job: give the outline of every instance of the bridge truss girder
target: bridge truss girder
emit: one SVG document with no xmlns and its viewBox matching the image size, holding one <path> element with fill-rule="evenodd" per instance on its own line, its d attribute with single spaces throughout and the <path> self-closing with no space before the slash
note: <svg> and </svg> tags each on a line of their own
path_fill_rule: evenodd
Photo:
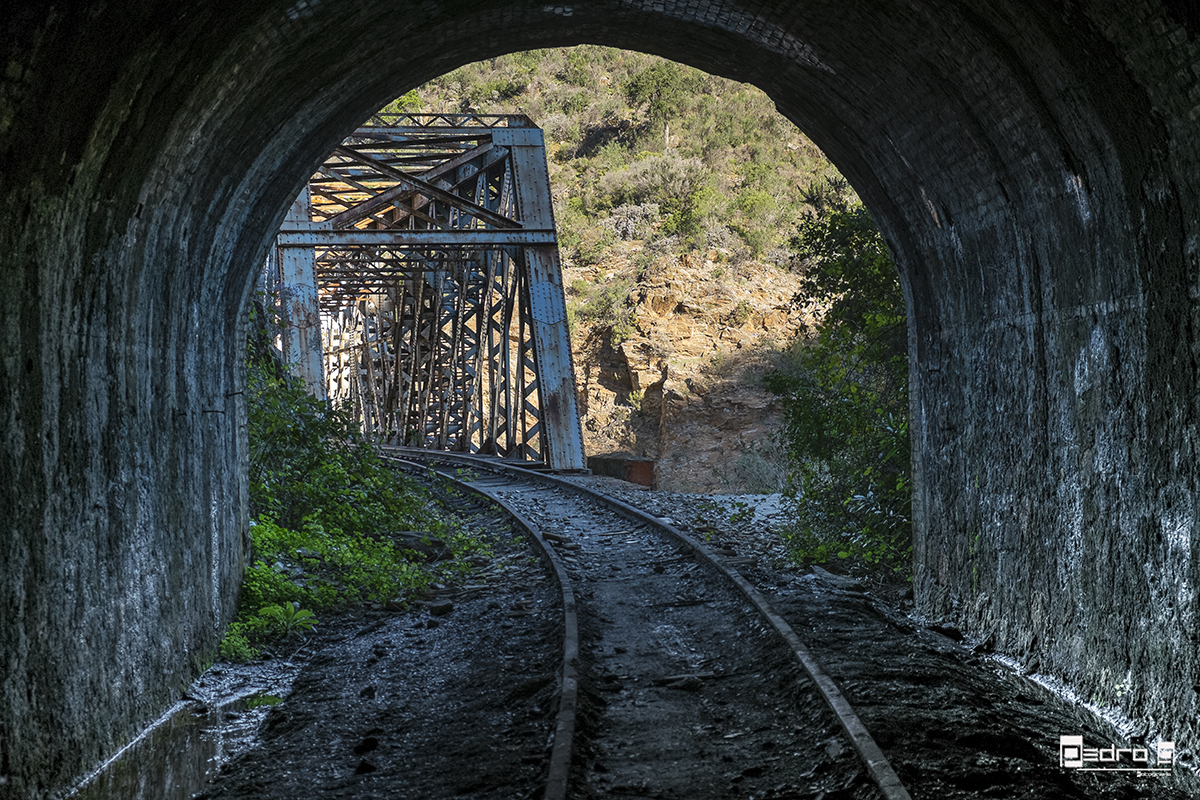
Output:
<svg viewBox="0 0 1200 800">
<path fill-rule="evenodd" d="M 387 442 L 445 450 L 492 453 L 540 461 L 555 469 L 582 469 L 584 458 L 544 144 L 541 131 L 523 116 L 443 115 L 376 115 L 335 150 L 310 179 L 308 221 L 293 213 L 278 234 L 279 263 L 308 260 L 316 284 L 324 341 L 324 378 L 331 402 L 350 403 L 366 431 Z"/>
</svg>

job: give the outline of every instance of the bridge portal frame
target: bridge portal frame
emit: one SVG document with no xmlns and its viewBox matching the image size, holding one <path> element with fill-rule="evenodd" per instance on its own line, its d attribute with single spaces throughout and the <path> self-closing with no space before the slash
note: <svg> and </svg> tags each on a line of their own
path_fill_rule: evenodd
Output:
<svg viewBox="0 0 1200 800">
<path fill-rule="evenodd" d="M 585 468 L 563 287 L 543 134 L 525 115 L 378 113 L 353 132 L 317 169 L 277 235 L 280 288 L 285 353 L 295 374 L 335 403 L 350 403 L 367 433 L 394 444 L 522 457 L 562 471 Z M 307 323 L 320 312 L 324 358 L 311 359 Z"/>
</svg>

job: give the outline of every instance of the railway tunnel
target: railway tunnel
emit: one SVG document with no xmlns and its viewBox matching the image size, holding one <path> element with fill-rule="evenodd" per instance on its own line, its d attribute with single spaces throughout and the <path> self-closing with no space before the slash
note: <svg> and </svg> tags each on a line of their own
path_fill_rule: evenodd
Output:
<svg viewBox="0 0 1200 800">
<path fill-rule="evenodd" d="M 828 154 L 868 204 L 899 264 L 909 305 L 917 606 L 1071 682 L 1084 693 L 1125 683 L 1124 712 L 1190 748 L 1200 691 L 1197 651 L 1197 367 L 1200 277 L 1200 15 L 1183 0 L 1028 0 L 875 2 L 871 0 L 602 0 L 557 5 L 519 0 L 373 3 L 366 0 L 201 0 L 188 4 L 146 1 L 24 4 L 3 22 L 3 74 L 0 78 L 0 517 L 0 795 L 33 798 L 66 783 L 160 712 L 211 654 L 233 610 L 246 547 L 246 479 L 241 327 L 252 279 L 287 208 L 316 163 L 370 112 L 401 92 L 462 64 L 515 50 L 590 42 L 651 52 L 759 86 Z"/>
</svg>

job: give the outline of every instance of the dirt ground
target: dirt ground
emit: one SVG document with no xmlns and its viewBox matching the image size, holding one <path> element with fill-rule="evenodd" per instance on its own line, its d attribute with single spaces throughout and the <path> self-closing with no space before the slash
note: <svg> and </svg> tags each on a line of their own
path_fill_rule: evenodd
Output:
<svg viewBox="0 0 1200 800">
<path fill-rule="evenodd" d="M 490 532 L 496 544 L 487 586 L 431 592 L 405 611 L 371 610 L 328 621 L 283 702 L 268 710 L 260 727 L 260 740 L 225 764 L 203 798 L 356 798 L 360 800 L 455 797 L 509 799 L 539 796 L 556 707 L 556 682 L 561 661 L 561 616 L 558 590 L 524 540 L 497 521 Z"/>
<path fill-rule="evenodd" d="M 192 686 L 178 716 L 203 722 L 199 733 L 173 734 L 157 753 L 137 755 L 124 787 L 100 783 L 82 798 L 540 798 L 554 718 L 561 638 L 558 593 L 529 546 L 493 516 L 497 547 L 485 582 L 433 592 L 406 610 L 371 609 L 324 620 L 319 634 L 276 652 L 259 665 L 217 665 Z M 838 683 L 915 798 L 1183 798 L 1197 795 L 1197 785 L 1181 763 L 1172 774 L 1085 773 L 1060 766 L 1058 748 L 1061 735 L 1083 735 L 1089 743 L 1123 742 L 1116 732 L 1090 712 L 1057 697 L 945 629 L 933 630 L 909 615 L 902 590 L 871 591 L 852 580 L 820 571 L 784 570 L 768 556 L 777 547 L 763 519 L 744 513 L 722 533 L 711 498 L 687 501 L 624 487 L 613 489 L 627 500 L 696 525 L 775 603 Z M 674 685 L 631 682 L 628 650 L 602 621 L 584 633 L 582 733 L 574 771 L 575 797 L 679 797 L 680 787 L 694 783 L 696 796 L 824 800 L 873 797 L 876 792 L 820 702 L 813 702 L 795 668 L 751 647 L 727 677 L 707 663 L 681 664 L 680 671 L 706 676 Z M 693 746 L 672 746 L 670 763 L 654 764 L 654 705 L 686 692 L 703 700 Z M 599 731 L 605 711 L 624 697 L 637 725 L 618 736 Z M 646 648 L 670 648 L 666 627 L 682 628 L 690 605 L 671 609 Z M 609 770 L 618 759 L 643 775 L 639 781 L 616 780 Z M 206 745 L 196 756 L 182 752 L 184 737 Z M 654 788 L 658 773 L 673 775 L 670 792 Z M 753 697 L 766 714 L 741 710 L 742 700 Z M 648 755 L 644 766 L 635 764 L 640 749 Z"/>
</svg>

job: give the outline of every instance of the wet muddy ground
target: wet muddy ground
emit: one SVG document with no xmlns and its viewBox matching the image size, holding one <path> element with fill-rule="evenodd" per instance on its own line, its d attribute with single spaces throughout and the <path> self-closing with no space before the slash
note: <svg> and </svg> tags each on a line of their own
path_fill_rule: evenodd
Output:
<svg viewBox="0 0 1200 800">
<path fill-rule="evenodd" d="M 496 556 L 473 586 L 435 592 L 404 611 L 375 609 L 324 620 L 320 633 L 261 664 L 216 666 L 192 687 L 186 713 L 213 723 L 205 736 L 222 744 L 192 758 L 222 764 L 213 783 L 178 787 L 182 793 L 113 788 L 93 797 L 316 798 L 540 798 L 554 720 L 561 631 L 557 590 L 530 548 L 494 514 L 489 522 L 497 536 Z M 806 641 L 839 684 L 915 798 L 1179 798 L 1195 796 L 1196 786 L 1178 765 L 1173 776 L 1079 772 L 1059 766 L 1059 736 L 1081 733 L 1090 744 L 1121 740 L 1101 719 L 1056 697 L 988 656 L 909 617 L 900 592 L 876 592 L 824 571 L 782 570 L 770 555 L 778 545 L 753 516 L 731 525 L 668 497 L 618 488 L 622 498 L 656 513 L 688 518 L 766 594 Z M 708 657 L 709 639 L 735 635 L 693 615 L 705 613 L 696 591 L 715 609 L 736 602 L 698 584 L 669 598 L 642 596 L 634 576 L 666 560 L 665 570 L 689 571 L 666 552 L 607 566 L 612 576 L 628 572 L 627 595 L 606 600 L 632 616 L 658 619 L 642 642 L 624 641 L 612 611 L 597 612 L 597 591 L 620 593 L 622 580 L 591 587 L 581 596 L 583 717 L 573 780 L 575 797 L 868 798 L 877 794 L 821 702 L 807 692 L 802 675 L 761 641 L 765 633 L 748 626 L 740 656 Z M 245 697 L 285 695 L 280 704 L 247 710 Z M 651 678 L 633 662 L 656 654 L 666 658 Z M 694 718 L 662 735 L 669 717 L 685 707 Z M 568 535 L 570 513 L 562 513 L 560 536 Z M 166 781 L 189 770 L 176 763 Z"/>
<path fill-rule="evenodd" d="M 784 518 L 777 497 L 727 497 L 653 492 L 606 478 L 579 478 L 582 482 L 702 535 L 765 594 L 813 650 L 854 707 L 914 798 L 1183 798 L 1200 796 L 1200 785 L 1191 769 L 1192 754 L 1182 749 L 1172 773 L 1082 772 L 1060 766 L 1059 747 L 1062 735 L 1082 735 L 1090 747 L 1130 746 L 1130 740 L 1090 710 L 1066 701 L 1006 665 L 999 657 L 963 639 L 959 631 L 914 618 L 903 586 L 871 586 L 819 569 L 785 568 L 781 541 L 769 531 Z M 1154 739 L 1146 742 L 1153 754 Z"/>
<path fill-rule="evenodd" d="M 258 744 L 225 765 L 204 798 L 393 798 L 397 800 L 446 797 L 517 798 L 539 796 L 554 715 L 562 636 L 557 589 L 528 547 L 497 518 L 493 526 L 497 558 L 489 565 L 487 586 L 430 593 L 404 611 L 371 610 L 329 621 L 285 700 L 265 714 Z"/>
</svg>

